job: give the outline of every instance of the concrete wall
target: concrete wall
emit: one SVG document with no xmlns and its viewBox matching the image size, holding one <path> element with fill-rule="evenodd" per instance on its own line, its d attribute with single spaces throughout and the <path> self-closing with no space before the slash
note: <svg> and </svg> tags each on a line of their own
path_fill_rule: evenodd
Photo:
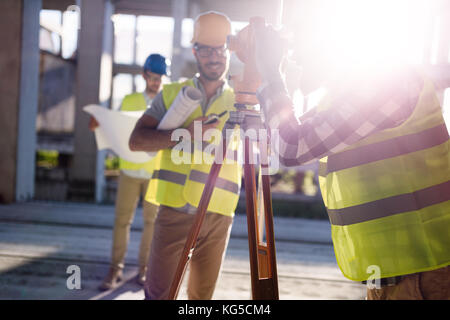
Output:
<svg viewBox="0 0 450 320">
<path fill-rule="evenodd" d="M 75 61 L 69 60 L 65 60 L 52 54 L 42 51 L 40 56 L 41 60 L 39 100 L 39 104 L 36 128 L 38 132 L 55 133 L 72 133 L 74 129 L 75 101 L 75 77 L 76 65 Z"/>
<path fill-rule="evenodd" d="M 34 171 L 36 140 L 36 133 L 35 126 L 37 109 L 39 77 L 38 73 L 39 67 L 39 14 L 41 7 L 41 0 L 5 0 L 0 2 L 0 57 L 0 146 L 2 153 L 0 164 L 0 202 L 7 203 L 18 201 L 27 200 L 33 197 L 34 189 Z"/>
<path fill-rule="evenodd" d="M 0 163 L 0 203 L 8 203 L 14 201 L 15 195 L 16 163 L 18 111 L 20 91 L 19 89 L 21 57 L 22 1 L 12 0 L 2 0 L 0 3 L 0 30 L 9 32 L 0 32 L 0 66 L 0 150 L 2 150 L 2 155 Z"/>
</svg>

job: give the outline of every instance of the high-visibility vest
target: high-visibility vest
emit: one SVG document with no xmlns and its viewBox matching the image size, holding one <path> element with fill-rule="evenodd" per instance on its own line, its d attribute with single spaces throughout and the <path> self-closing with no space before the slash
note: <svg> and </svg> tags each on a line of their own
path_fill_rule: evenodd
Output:
<svg viewBox="0 0 450 320">
<path fill-rule="evenodd" d="M 171 157 L 172 149 L 164 149 L 157 153 L 154 172 L 147 191 L 146 201 L 177 208 L 181 208 L 188 204 L 197 208 L 211 167 L 211 165 L 203 161 L 199 164 L 195 163 L 188 164 L 184 163 L 176 164 Z M 236 160 L 238 145 L 230 142 L 229 149 L 233 151 L 226 153 L 233 156 L 223 163 L 210 200 L 208 211 L 229 216 L 233 216 L 239 198 L 241 179 L 241 167 Z M 211 104 L 205 115 L 219 114 L 226 110 L 234 112 L 234 94 L 231 88 L 226 88 L 220 97 Z M 171 107 L 173 101 L 184 86 L 194 86 L 193 80 L 189 80 L 183 83 L 173 83 L 164 86 L 162 93 L 164 103 L 167 109 Z M 182 127 L 186 128 L 196 118 L 203 116 L 201 105 L 183 123 Z M 221 141 L 211 141 L 201 143 L 200 151 L 195 145 L 192 150 L 191 161 L 196 151 L 205 155 L 206 148 L 212 144 L 217 144 Z M 220 118 L 217 129 L 221 130 L 229 117 L 228 113 Z"/>
<path fill-rule="evenodd" d="M 126 95 L 123 100 L 121 107 L 121 111 L 141 111 L 147 109 L 147 103 L 143 93 L 131 93 L 133 94 Z M 119 166 L 120 170 L 139 170 L 143 169 L 152 174 L 154 166 L 155 160 L 153 159 L 147 162 L 141 163 L 136 163 L 128 161 L 119 157 Z"/>
<path fill-rule="evenodd" d="M 426 79 L 414 110 L 407 120 L 399 126 L 381 131 L 364 139 L 340 152 L 321 159 L 319 163 L 319 179 L 321 191 L 331 224 L 332 238 L 337 262 L 344 275 L 351 280 L 363 281 L 378 276 L 382 278 L 433 270 L 450 264 L 450 169 L 449 136 L 432 83 Z"/>
</svg>

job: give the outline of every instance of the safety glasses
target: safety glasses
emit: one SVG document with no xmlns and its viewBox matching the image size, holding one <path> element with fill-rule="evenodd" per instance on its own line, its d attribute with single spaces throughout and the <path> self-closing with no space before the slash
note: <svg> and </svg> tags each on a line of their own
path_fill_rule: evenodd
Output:
<svg viewBox="0 0 450 320">
<path fill-rule="evenodd" d="M 196 44 L 195 43 L 194 48 L 200 57 L 207 57 L 211 56 L 214 52 L 219 57 L 225 57 L 227 54 L 228 47 L 227 49 L 226 45 L 219 47 L 213 47 Z"/>
</svg>

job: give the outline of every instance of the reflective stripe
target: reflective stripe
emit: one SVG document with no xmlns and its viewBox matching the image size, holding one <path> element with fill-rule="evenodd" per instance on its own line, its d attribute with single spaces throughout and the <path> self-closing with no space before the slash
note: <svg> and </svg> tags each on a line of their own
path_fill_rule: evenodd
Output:
<svg viewBox="0 0 450 320">
<path fill-rule="evenodd" d="M 327 209 L 331 224 L 342 226 L 369 221 L 393 215 L 422 209 L 426 207 L 450 200 L 450 181 L 406 194 L 399 195 L 370 202 L 355 206 L 338 209 Z"/>
<path fill-rule="evenodd" d="M 439 145 L 447 141 L 449 137 L 445 124 L 444 124 L 416 133 L 397 137 L 384 141 L 363 146 L 336 154 L 328 157 L 326 173 L 333 172 L 354 167 L 372 162 L 390 158 L 414 152 Z M 322 177 L 324 175 L 323 168 L 321 173 Z"/>
<path fill-rule="evenodd" d="M 184 185 L 186 180 L 186 175 L 172 171 L 166 170 L 160 169 L 162 170 L 155 170 L 153 173 L 152 179 L 156 179 L 163 180 L 174 183 L 182 185 Z"/>
<path fill-rule="evenodd" d="M 218 188 L 237 194 L 239 193 L 239 185 L 231 181 L 218 177 L 215 184 L 215 187 Z M 208 174 L 197 170 L 191 170 L 189 177 L 190 180 L 201 183 L 206 184 L 208 176 Z"/>
</svg>

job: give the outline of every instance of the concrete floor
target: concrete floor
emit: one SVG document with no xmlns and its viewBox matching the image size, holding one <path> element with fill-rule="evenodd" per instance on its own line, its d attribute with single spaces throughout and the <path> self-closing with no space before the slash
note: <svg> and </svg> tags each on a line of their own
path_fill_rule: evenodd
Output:
<svg viewBox="0 0 450 320">
<path fill-rule="evenodd" d="M 114 207 L 84 204 L 31 202 L 6 206 L 0 204 L 0 299 L 144 299 L 143 290 L 135 281 L 137 270 L 137 253 L 142 225 L 141 210 L 139 208 L 132 229 L 128 253 L 126 258 L 125 279 L 121 286 L 111 291 L 99 292 L 97 288 L 108 269 L 114 213 Z M 336 264 L 330 237 L 330 227 L 328 221 L 318 221 L 276 217 L 275 228 L 280 299 L 363 299 L 365 295 L 365 286 L 345 279 Z M 213 298 L 223 300 L 233 299 L 242 300 L 250 299 L 250 277 L 248 257 L 248 246 L 245 215 L 236 215 L 230 240 L 222 271 Z M 66 283 L 68 278 L 67 268 L 72 265 L 78 266 L 81 271 L 81 289 L 68 290 Z M 179 299 L 186 299 L 185 282 L 180 291 Z"/>
</svg>

